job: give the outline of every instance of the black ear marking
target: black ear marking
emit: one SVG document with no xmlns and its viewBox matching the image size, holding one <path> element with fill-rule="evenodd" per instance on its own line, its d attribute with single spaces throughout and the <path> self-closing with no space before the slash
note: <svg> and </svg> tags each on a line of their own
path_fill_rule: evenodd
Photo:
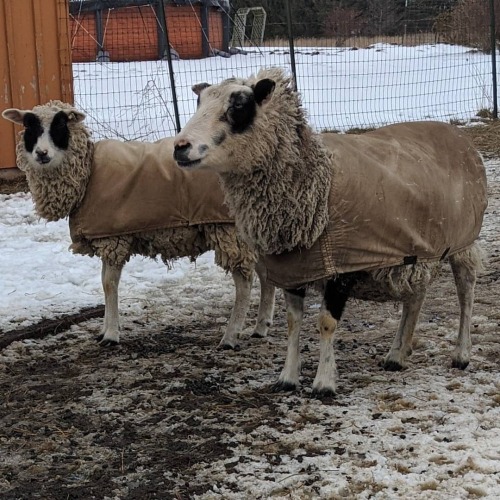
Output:
<svg viewBox="0 0 500 500">
<path fill-rule="evenodd" d="M 192 89 L 195 94 L 199 96 L 203 89 L 204 90 L 206 88 L 210 86 L 210 84 L 205 82 L 203 83 L 199 83 L 192 86 Z"/>
<path fill-rule="evenodd" d="M 255 101 L 260 106 L 266 99 L 270 98 L 274 90 L 276 85 L 274 81 L 266 78 L 261 80 L 257 82 L 253 88 L 254 91 Z"/>
</svg>

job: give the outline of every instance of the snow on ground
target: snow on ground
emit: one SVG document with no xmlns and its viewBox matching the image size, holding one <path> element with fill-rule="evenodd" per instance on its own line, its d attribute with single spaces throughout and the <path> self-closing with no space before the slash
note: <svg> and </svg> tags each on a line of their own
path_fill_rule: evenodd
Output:
<svg viewBox="0 0 500 500">
<path fill-rule="evenodd" d="M 431 289 L 423 309 L 408 370 L 400 373 L 384 372 L 377 363 L 388 350 L 400 313 L 392 304 L 350 303 L 338 332 L 336 347 L 339 375 L 339 393 L 335 399 L 317 400 L 310 393 L 318 358 L 318 336 L 315 330 L 318 297 L 309 298 L 301 343 L 302 368 L 301 389 L 295 393 L 272 393 L 272 386 L 283 366 L 286 349 L 286 323 L 282 297 L 279 293 L 275 324 L 268 339 L 249 339 L 251 320 L 243 336 L 241 352 L 218 351 L 216 347 L 231 308 L 232 284 L 206 257 L 196 267 L 182 261 L 173 272 L 149 260 L 136 259 L 125 268 L 122 298 L 122 343 L 117 349 L 104 349 L 95 342 L 102 319 L 88 321 L 56 335 L 13 343 L 0 352 L 0 496 L 5 499 L 34 498 L 137 499 L 141 498 L 258 499 L 410 498 L 440 500 L 474 498 L 500 498 L 500 379 L 499 304 L 500 249 L 497 216 L 500 205 L 500 161 L 488 160 L 490 201 L 481 238 L 490 262 L 479 282 L 473 320 L 473 353 L 470 367 L 464 372 L 449 367 L 459 321 L 451 273 L 447 271 Z M 10 231 L 8 240 L 21 242 L 1 265 L 9 292 L 2 299 L 3 325 L 25 324 L 41 316 L 100 302 L 97 262 L 67 254 L 68 239 L 66 224 L 37 222 L 27 194 L 1 197 L 3 227 Z M 250 315 L 255 320 L 257 301 L 255 294 Z"/>
<path fill-rule="evenodd" d="M 71 243 L 68 228 L 68 221 L 47 222 L 39 218 L 34 212 L 30 194 L 0 195 L 0 244 L 2 251 L 0 262 L 0 330 L 9 330 L 60 314 L 78 312 L 81 308 L 104 303 L 100 275 L 100 260 L 73 254 L 68 250 Z M 222 298 L 232 295 L 232 280 L 220 269 L 212 264 L 214 259 L 213 253 L 207 253 L 200 257 L 194 265 L 187 259 L 179 259 L 169 271 L 162 262 L 135 256 L 126 266 L 120 285 L 120 300 L 122 307 L 131 308 L 138 302 L 154 301 L 154 295 L 148 297 L 153 286 L 169 286 L 184 285 L 187 281 L 194 287 L 205 287 L 209 290 L 214 286 L 225 286 L 228 290 L 222 293 Z"/>
</svg>

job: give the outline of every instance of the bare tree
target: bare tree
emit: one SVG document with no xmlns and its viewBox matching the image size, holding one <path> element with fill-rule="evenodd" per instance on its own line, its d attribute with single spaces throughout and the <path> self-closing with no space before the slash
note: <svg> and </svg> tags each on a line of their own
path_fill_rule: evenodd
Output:
<svg viewBox="0 0 500 500">
<path fill-rule="evenodd" d="M 404 10 L 399 3 L 392 0 L 367 0 L 367 4 L 365 14 L 366 27 L 365 34 L 370 35 L 384 35 L 391 36 L 399 33 L 403 18 L 404 18 Z"/>
<path fill-rule="evenodd" d="M 323 34 L 328 37 L 334 37 L 336 46 L 344 46 L 346 39 L 347 39 L 353 36 L 359 36 L 363 28 L 364 23 L 363 18 L 363 13 L 355 9 L 347 7 L 343 7 L 340 5 L 332 8 L 327 15 L 324 24 Z"/>
</svg>

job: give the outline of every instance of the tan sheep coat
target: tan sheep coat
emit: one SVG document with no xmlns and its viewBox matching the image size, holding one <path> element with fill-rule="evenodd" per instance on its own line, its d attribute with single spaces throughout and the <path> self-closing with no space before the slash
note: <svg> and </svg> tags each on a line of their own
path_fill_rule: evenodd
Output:
<svg viewBox="0 0 500 500">
<path fill-rule="evenodd" d="M 228 212 L 218 178 L 214 173 L 203 171 L 187 172 L 177 167 L 173 159 L 173 138 L 167 138 L 154 143 L 148 143 L 135 141 L 127 142 L 112 140 L 103 140 L 96 143 L 90 179 L 82 203 L 70 216 L 70 233 L 74 244 L 82 240 L 124 235 L 153 230 L 184 227 L 212 223 L 234 223 Z"/>
<path fill-rule="evenodd" d="M 333 173 L 329 201 L 329 220 L 327 228 L 310 249 L 301 248 L 265 257 L 269 281 L 285 288 L 295 288 L 309 282 L 342 273 L 383 268 L 417 262 L 435 261 L 469 247 L 478 237 L 487 203 L 485 168 L 480 157 L 465 134 L 455 127 L 438 122 L 423 122 L 392 125 L 361 135 L 322 134 L 322 141 L 334 155 Z"/>
</svg>

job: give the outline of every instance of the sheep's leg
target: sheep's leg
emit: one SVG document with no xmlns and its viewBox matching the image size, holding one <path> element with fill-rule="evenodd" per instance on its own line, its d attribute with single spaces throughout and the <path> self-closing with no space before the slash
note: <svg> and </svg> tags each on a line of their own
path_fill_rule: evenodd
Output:
<svg viewBox="0 0 500 500">
<path fill-rule="evenodd" d="M 334 335 L 337 325 L 337 320 L 333 317 L 329 311 L 324 310 L 320 314 L 318 325 L 320 333 L 320 355 L 318 369 L 313 384 L 313 394 L 322 396 L 335 394 L 336 390 L 337 371 L 336 366 L 334 348 L 333 343 Z"/>
<path fill-rule="evenodd" d="M 287 312 L 288 334 L 287 356 L 284 367 L 279 377 L 278 381 L 274 386 L 273 390 L 277 392 L 294 390 L 298 387 L 300 370 L 299 336 L 303 318 L 305 289 L 298 289 L 294 290 L 287 290 L 284 292 Z"/>
<path fill-rule="evenodd" d="M 249 308 L 253 276 L 247 279 L 240 271 L 237 270 L 232 272 L 233 279 L 235 284 L 235 301 L 230 319 L 229 320 L 225 333 L 219 344 L 219 348 L 239 350 L 240 347 L 238 341 L 241 330 L 242 331 L 245 319 Z"/>
<path fill-rule="evenodd" d="M 410 300 L 403 301 L 402 313 L 397 333 L 394 339 L 390 350 L 382 364 L 383 368 L 388 371 L 398 371 L 404 369 L 406 365 L 406 359 L 412 352 L 412 340 L 414 332 L 419 316 L 419 314 L 425 298 L 426 289 L 413 295 Z"/>
<path fill-rule="evenodd" d="M 472 344 L 470 330 L 474 297 L 474 291 L 476 279 L 476 265 L 469 259 L 461 259 L 460 256 L 451 256 L 450 261 L 455 281 L 460 308 L 460 321 L 458 338 L 456 346 L 452 355 L 452 367 L 464 370 L 469 364 Z"/>
<path fill-rule="evenodd" d="M 275 287 L 269 284 L 266 277 L 267 273 L 263 262 L 259 261 L 256 266 L 256 271 L 259 277 L 260 285 L 260 299 L 257 322 L 251 337 L 263 338 L 267 336 L 269 329 L 272 325 L 273 319 L 275 300 Z"/>
<path fill-rule="evenodd" d="M 116 265 L 112 265 L 103 260 L 102 265 L 101 276 L 105 299 L 105 312 L 103 328 L 101 334 L 97 339 L 102 346 L 107 346 L 114 345 L 119 343 L 119 322 L 118 299 L 118 287 L 123 266 Z"/>
<path fill-rule="evenodd" d="M 337 372 L 334 349 L 334 333 L 339 322 L 349 296 L 348 293 L 349 288 L 340 289 L 336 280 L 331 280 L 327 282 L 324 292 L 324 301 L 318 324 L 320 333 L 320 355 L 318 369 L 313 384 L 313 394 L 324 396 L 334 395 L 336 391 Z"/>
</svg>

